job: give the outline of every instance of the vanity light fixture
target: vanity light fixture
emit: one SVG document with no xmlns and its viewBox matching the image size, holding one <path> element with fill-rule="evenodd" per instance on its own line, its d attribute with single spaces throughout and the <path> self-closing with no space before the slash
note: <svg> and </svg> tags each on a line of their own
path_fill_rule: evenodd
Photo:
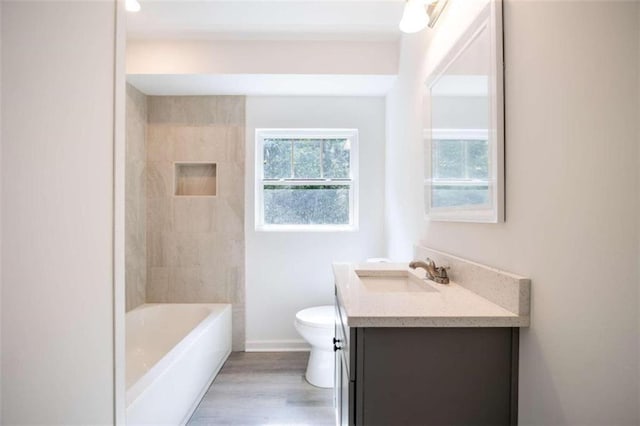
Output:
<svg viewBox="0 0 640 426">
<path fill-rule="evenodd" d="M 416 33 L 428 26 L 433 28 L 441 14 L 448 1 L 449 0 L 407 0 L 405 4 L 403 15 L 399 25 L 400 30 L 405 33 Z"/>
<path fill-rule="evenodd" d="M 136 12 L 140 11 L 141 7 L 141 6 L 138 0 L 125 0 L 125 9 L 130 12 Z"/>
<path fill-rule="evenodd" d="M 428 23 L 428 17 L 425 5 L 423 0 L 407 0 L 405 4 L 403 15 L 399 25 L 400 30 L 405 33 L 416 33 L 424 29 Z"/>
</svg>

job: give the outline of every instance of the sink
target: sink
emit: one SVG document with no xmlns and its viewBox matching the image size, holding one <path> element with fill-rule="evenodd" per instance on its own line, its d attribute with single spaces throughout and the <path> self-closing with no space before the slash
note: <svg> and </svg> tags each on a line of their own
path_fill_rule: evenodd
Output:
<svg viewBox="0 0 640 426">
<path fill-rule="evenodd" d="M 436 292 L 439 291 L 430 285 L 426 280 L 420 278 L 406 270 L 383 270 L 379 269 L 373 270 L 356 269 L 355 272 L 366 289 L 371 292 L 378 293 L 413 293 Z"/>
</svg>

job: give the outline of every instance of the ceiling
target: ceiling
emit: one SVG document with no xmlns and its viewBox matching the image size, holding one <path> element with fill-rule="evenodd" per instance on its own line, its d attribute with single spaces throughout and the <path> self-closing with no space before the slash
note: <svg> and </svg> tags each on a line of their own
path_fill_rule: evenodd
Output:
<svg viewBox="0 0 640 426">
<path fill-rule="evenodd" d="M 131 40 L 169 39 L 218 40 L 282 40 L 387 41 L 398 41 L 400 37 L 398 26 L 405 0 L 197 0 L 139 0 L 142 9 L 136 13 L 127 13 L 127 38 Z M 127 75 L 127 81 L 145 93 L 151 95 L 198 95 L 215 94 L 274 95 L 381 96 L 387 93 L 395 81 L 395 75 L 285 74 L 151 74 Z"/>
<path fill-rule="evenodd" d="M 178 38 L 235 40 L 358 40 L 399 40 L 398 23 L 402 14 L 404 0 L 232 0 L 200 0 L 140 0 L 141 12 L 127 14 L 127 33 L 129 39 Z"/>
</svg>

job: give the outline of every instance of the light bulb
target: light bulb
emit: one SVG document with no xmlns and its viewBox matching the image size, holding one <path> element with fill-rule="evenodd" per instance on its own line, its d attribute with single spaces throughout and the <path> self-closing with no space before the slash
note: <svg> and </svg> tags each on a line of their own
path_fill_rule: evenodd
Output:
<svg viewBox="0 0 640 426">
<path fill-rule="evenodd" d="M 400 30 L 405 33 L 415 33 L 424 29 L 428 23 L 428 18 L 425 6 L 423 0 L 407 0 L 404 9 L 403 15 L 399 25 Z"/>
<path fill-rule="evenodd" d="M 140 3 L 136 0 L 125 0 L 125 9 L 130 12 L 136 12 L 140 11 L 141 7 Z"/>
</svg>

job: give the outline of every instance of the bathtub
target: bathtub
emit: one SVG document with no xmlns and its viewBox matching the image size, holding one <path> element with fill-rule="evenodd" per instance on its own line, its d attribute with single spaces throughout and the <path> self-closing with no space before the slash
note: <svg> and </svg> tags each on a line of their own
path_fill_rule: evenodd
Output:
<svg viewBox="0 0 640 426">
<path fill-rule="evenodd" d="M 127 424 L 132 425 L 142 424 L 173 425 L 186 423 L 230 353 L 231 349 L 231 304 L 144 304 L 126 313 L 126 374 Z"/>
</svg>

